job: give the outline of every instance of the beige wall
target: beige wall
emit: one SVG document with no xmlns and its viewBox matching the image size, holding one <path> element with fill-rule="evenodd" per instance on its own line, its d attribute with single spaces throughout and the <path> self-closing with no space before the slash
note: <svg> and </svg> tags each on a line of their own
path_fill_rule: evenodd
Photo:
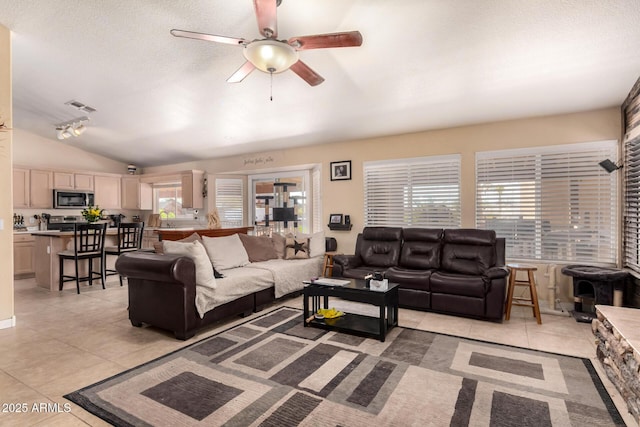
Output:
<svg viewBox="0 0 640 427">
<path fill-rule="evenodd" d="M 237 172 L 246 173 L 256 170 L 289 168 L 316 163 L 322 163 L 322 193 L 324 225 L 330 213 L 350 214 L 354 227 L 350 232 L 325 230 L 326 235 L 335 237 L 338 242 L 338 252 L 353 253 L 357 233 L 363 229 L 363 162 L 368 161 L 461 153 L 462 160 L 461 195 L 463 227 L 475 227 L 475 153 L 479 151 L 566 144 L 606 140 L 621 140 L 621 117 L 619 108 L 613 108 L 570 114 L 498 122 L 447 129 L 313 146 L 217 159 L 213 159 L 145 169 L 144 173 L 197 169 L 213 173 Z M 559 265 L 555 270 L 550 265 L 539 264 L 536 276 L 540 298 L 550 307 L 550 300 L 556 298 L 568 304 L 572 301 L 572 290 L 570 278 L 561 274 Z M 352 160 L 352 181 L 330 181 L 329 168 L 330 161 Z M 551 275 L 555 276 L 557 288 L 552 287 Z"/>
<path fill-rule="evenodd" d="M 11 327 L 14 323 L 13 272 L 13 245 L 12 220 L 12 132 L 0 132 L 0 218 L 4 224 L 0 234 L 0 287 L 0 327 Z M 0 122 L 4 121 L 7 128 L 12 126 L 11 62 L 10 31 L 4 27 L 0 25 Z"/>
<path fill-rule="evenodd" d="M 363 228 L 363 162 L 367 161 L 460 153 L 462 157 L 462 227 L 474 227 L 475 191 L 475 153 L 479 151 L 575 143 L 602 140 L 620 140 L 621 120 L 619 107 L 581 113 L 515 120 L 416 133 L 296 148 L 285 150 L 207 160 L 144 169 L 144 173 L 174 171 L 188 169 L 201 169 L 211 173 L 238 172 L 246 173 L 255 170 L 292 167 L 314 163 L 322 163 L 323 182 L 322 187 L 323 211 L 327 221 L 330 213 L 350 214 L 354 226 L 351 232 L 332 232 L 325 228 L 327 234 L 337 238 L 339 251 L 353 250 L 356 235 Z M 329 168 L 330 161 L 352 160 L 352 181 L 330 181 Z"/>
<path fill-rule="evenodd" d="M 13 165 L 18 166 L 24 166 L 34 168 L 59 169 L 70 169 L 96 172 L 119 173 L 125 174 L 127 164 L 85 151 L 75 145 L 82 145 L 82 138 L 75 138 L 72 143 L 62 142 L 54 138 L 54 128 L 51 127 L 52 139 L 45 138 L 21 129 L 15 129 L 13 133 Z"/>
</svg>

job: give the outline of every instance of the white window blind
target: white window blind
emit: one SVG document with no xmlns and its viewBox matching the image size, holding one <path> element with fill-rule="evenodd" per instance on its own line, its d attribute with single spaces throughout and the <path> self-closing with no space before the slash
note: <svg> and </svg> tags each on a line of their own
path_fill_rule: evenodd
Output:
<svg viewBox="0 0 640 427">
<path fill-rule="evenodd" d="M 448 155 L 364 163 L 364 210 L 366 226 L 391 226 L 441 228 L 460 228 L 460 155 Z"/>
<path fill-rule="evenodd" d="M 624 213 L 624 266 L 640 273 L 640 92 L 640 82 L 636 84 L 623 105 L 625 124 L 624 165 L 624 185 L 625 199 L 624 204 L 625 208 Z"/>
<path fill-rule="evenodd" d="M 239 178 L 216 178 L 215 183 L 215 199 L 222 226 L 223 227 L 239 227 L 243 226 L 243 219 L 244 215 L 243 208 L 243 181 Z"/>
<path fill-rule="evenodd" d="M 604 264 L 615 264 L 617 251 L 617 182 L 615 174 L 608 174 L 598 163 L 607 158 L 614 161 L 617 157 L 617 141 L 598 142 L 533 148 L 529 149 L 480 152 L 476 154 L 476 227 L 495 230 L 498 236 L 506 238 L 507 258 L 569 262 L 584 262 Z"/>
</svg>

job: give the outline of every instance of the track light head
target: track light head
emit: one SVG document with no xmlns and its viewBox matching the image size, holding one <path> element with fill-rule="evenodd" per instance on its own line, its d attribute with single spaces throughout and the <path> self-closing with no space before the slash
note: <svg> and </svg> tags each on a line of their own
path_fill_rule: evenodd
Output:
<svg viewBox="0 0 640 427">
<path fill-rule="evenodd" d="M 598 164 L 609 173 L 611 173 L 623 167 L 622 165 L 617 165 L 609 159 L 605 159 Z"/>
<path fill-rule="evenodd" d="M 61 140 L 69 138 L 73 136 L 77 137 L 81 135 L 85 132 L 86 128 L 83 123 L 89 120 L 88 116 L 82 116 L 56 125 L 56 132 L 57 138 Z"/>
</svg>

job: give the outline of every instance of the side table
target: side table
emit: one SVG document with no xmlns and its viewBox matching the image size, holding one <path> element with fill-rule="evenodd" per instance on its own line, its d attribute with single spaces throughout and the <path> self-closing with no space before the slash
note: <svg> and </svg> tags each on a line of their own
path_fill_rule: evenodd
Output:
<svg viewBox="0 0 640 427">
<path fill-rule="evenodd" d="M 322 272 L 322 276 L 325 277 L 330 277 L 332 276 L 333 266 L 334 266 L 333 261 L 333 256 L 338 254 L 337 252 L 333 251 L 327 251 L 329 252 L 325 252 Z"/>
</svg>

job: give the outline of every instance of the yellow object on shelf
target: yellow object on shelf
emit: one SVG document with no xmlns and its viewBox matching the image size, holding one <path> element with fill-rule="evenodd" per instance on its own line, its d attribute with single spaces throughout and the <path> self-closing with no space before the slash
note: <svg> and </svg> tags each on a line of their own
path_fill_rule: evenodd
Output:
<svg viewBox="0 0 640 427">
<path fill-rule="evenodd" d="M 332 308 L 328 309 L 318 309 L 317 313 L 321 315 L 326 319 L 336 318 L 344 315 L 344 313 L 335 309 L 336 308 Z"/>
</svg>

